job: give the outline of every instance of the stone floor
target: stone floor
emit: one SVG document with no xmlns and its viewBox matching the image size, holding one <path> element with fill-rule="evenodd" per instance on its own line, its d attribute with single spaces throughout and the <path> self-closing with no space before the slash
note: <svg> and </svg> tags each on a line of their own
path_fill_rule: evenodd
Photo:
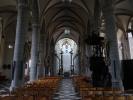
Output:
<svg viewBox="0 0 133 100">
<path fill-rule="evenodd" d="M 0 82 L 0 95 L 5 95 L 9 93 L 9 90 L 11 82 L 9 81 L 2 81 L 4 82 Z"/>
<path fill-rule="evenodd" d="M 58 90 L 54 95 L 53 100 L 81 100 L 81 98 L 80 98 L 78 93 L 75 91 L 72 80 L 70 79 L 63 79 L 59 85 L 59 89 Z"/>
<path fill-rule="evenodd" d="M 69 79 L 63 79 L 59 84 L 59 86 L 58 90 L 54 95 L 53 100 L 81 100 L 81 98 L 80 98 L 78 93 L 76 92 L 74 87 L 73 84 L 72 80 L 68 78 Z M 9 81 L 3 81 L 5 82 L 0 82 L 0 96 L 4 96 L 8 94 L 9 92 L 9 90 L 11 82 Z"/>
</svg>

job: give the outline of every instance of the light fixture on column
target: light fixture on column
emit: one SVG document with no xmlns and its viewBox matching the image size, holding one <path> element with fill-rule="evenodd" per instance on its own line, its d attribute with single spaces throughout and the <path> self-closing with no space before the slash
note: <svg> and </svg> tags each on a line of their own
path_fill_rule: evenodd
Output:
<svg viewBox="0 0 133 100">
<path fill-rule="evenodd" d="M 9 49 L 12 49 L 13 47 L 10 43 L 8 46 Z"/>
<path fill-rule="evenodd" d="M 33 15 L 31 10 L 30 13 L 31 17 Z"/>
<path fill-rule="evenodd" d="M 70 4 L 72 1 L 73 0 L 69 0 Z"/>
<path fill-rule="evenodd" d="M 70 33 L 70 29 L 67 28 L 64 30 L 64 34 L 69 35 Z"/>
<path fill-rule="evenodd" d="M 100 33 L 100 37 L 105 37 L 105 33 L 101 32 Z"/>
</svg>

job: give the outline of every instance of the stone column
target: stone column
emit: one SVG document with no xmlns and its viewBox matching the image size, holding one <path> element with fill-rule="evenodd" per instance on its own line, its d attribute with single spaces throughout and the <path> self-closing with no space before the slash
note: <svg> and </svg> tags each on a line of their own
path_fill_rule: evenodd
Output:
<svg viewBox="0 0 133 100">
<path fill-rule="evenodd" d="M 84 43 L 82 39 L 81 44 L 81 67 L 80 65 L 81 69 L 81 75 L 85 75 L 86 68 L 85 63 L 85 51 L 86 53 L 85 48 L 85 41 Z"/>
<path fill-rule="evenodd" d="M 79 43 L 79 47 L 77 48 L 79 48 L 78 52 L 79 56 L 78 63 L 79 61 L 79 67 L 78 65 L 79 73 L 78 71 L 79 75 L 82 75 L 81 70 L 82 70 L 81 57 L 81 40 L 80 38 L 78 45 Z"/>
<path fill-rule="evenodd" d="M 54 66 L 55 68 L 54 64 L 55 56 L 53 56 L 54 54 L 54 46 L 55 48 L 54 40 L 52 38 L 50 45 L 51 43 L 50 48 L 50 52 L 51 50 L 50 55 L 50 59 L 51 59 L 50 63 L 51 75 L 54 76 L 55 74 L 54 68 L 55 70 Z"/>
<path fill-rule="evenodd" d="M 61 58 L 60 63 L 59 74 L 62 75 L 63 73 L 63 51 L 61 51 L 60 56 L 60 60 Z"/>
<path fill-rule="evenodd" d="M 75 72 L 75 66 L 74 57 L 73 55 L 72 62 L 73 60 L 73 64 L 74 74 Z"/>
<path fill-rule="evenodd" d="M 90 59 L 89 59 L 92 55 L 93 52 L 91 50 L 90 45 L 87 45 L 86 43 L 86 76 L 92 77 L 91 76 L 90 63 Z"/>
<path fill-rule="evenodd" d="M 94 28 L 97 34 L 99 33 L 99 27 L 100 23 L 99 25 L 100 21 L 99 23 L 100 19 L 100 16 L 101 12 L 100 14 L 101 8 L 100 10 L 99 0 L 95 0 L 94 14 Z"/>
<path fill-rule="evenodd" d="M 30 81 L 33 81 L 37 79 L 37 66 L 39 59 L 38 61 L 39 57 L 39 33 L 40 35 L 39 28 L 39 16 L 38 1 L 36 0 L 32 0 L 32 20 L 33 18 L 32 22 L 33 20 L 32 27 L 32 40 L 31 55 L 31 62 L 30 77 Z"/>
<path fill-rule="evenodd" d="M 40 52 L 39 55 L 39 60 L 38 71 L 38 75 L 37 73 L 38 77 L 39 78 L 40 78 L 44 76 L 44 35 L 40 35 L 40 39 L 39 52 Z"/>
<path fill-rule="evenodd" d="M 46 66 L 46 62 L 47 63 L 45 60 L 46 56 L 47 53 L 46 52 L 47 47 L 46 46 L 46 34 L 43 32 L 40 33 L 44 33 L 43 42 L 43 51 L 42 49 L 43 55 L 43 60 L 41 60 L 44 66 L 43 67 L 43 76 L 47 75 L 46 74 L 45 72 L 46 68 L 45 70 Z M 43 30 L 43 29 L 42 28 L 42 30 Z M 40 39 L 41 39 L 41 38 L 40 37 Z"/>
<path fill-rule="evenodd" d="M 73 58 L 72 60 L 73 56 L 73 53 L 74 52 L 70 51 L 70 57 L 71 63 L 70 67 L 71 71 L 71 74 L 74 74 L 73 63 Z"/>
<path fill-rule="evenodd" d="M 60 57 L 58 57 L 58 56 L 55 52 L 55 70 L 56 74 L 60 75 L 59 74 L 60 64 Z M 58 70 L 57 71 L 57 69 L 58 69 Z"/>
<path fill-rule="evenodd" d="M 53 64 L 53 68 L 54 76 L 57 75 L 56 70 L 57 64 L 56 66 L 57 63 L 56 62 L 58 58 L 57 59 L 56 55 L 54 51 L 54 57 Z"/>
<path fill-rule="evenodd" d="M 39 28 L 38 24 L 33 24 L 33 28 L 32 31 L 33 29 L 32 36 L 32 41 L 31 54 L 31 63 L 30 76 L 30 81 L 36 80 L 37 78 L 37 67 L 39 55 L 38 52 L 39 54 L 38 47 L 38 43 L 39 45 L 38 40 L 39 36 L 38 38 L 39 33 L 38 28 Z"/>
<path fill-rule="evenodd" d="M 131 59 L 130 49 L 129 42 L 129 38 L 127 36 L 127 40 L 124 35 L 121 37 L 121 38 L 122 52 L 123 52 L 122 55 L 123 58 L 121 59 L 126 60 Z M 126 34 L 128 34 L 127 32 Z"/>
<path fill-rule="evenodd" d="M 17 7 L 18 11 L 17 19 L 16 34 L 15 42 L 14 53 L 13 59 L 12 72 L 12 79 L 11 86 L 10 90 L 12 91 L 13 89 L 18 87 L 22 85 L 24 81 L 24 71 L 23 62 L 24 50 L 25 36 L 27 32 L 29 19 L 29 13 L 28 4 L 28 0 L 18 0 L 18 9 Z"/>
<path fill-rule="evenodd" d="M 45 46 L 44 50 L 45 48 L 44 52 L 45 50 L 45 61 L 44 59 L 45 63 L 44 61 L 45 67 L 45 76 L 48 76 L 49 72 L 49 66 L 50 60 L 49 53 L 50 49 L 48 48 L 50 48 L 49 43 L 50 45 L 50 39 L 48 38 L 49 36 L 48 37 L 46 33 L 46 38 L 44 40 L 46 39 L 45 43 L 46 41 L 46 45 L 43 46 Z"/>
<path fill-rule="evenodd" d="M 105 19 L 106 27 L 106 35 L 109 43 L 110 51 L 110 53 L 109 51 L 111 63 L 110 67 L 111 65 L 112 81 L 116 81 L 115 82 L 117 81 L 117 84 L 114 85 L 114 87 L 118 87 L 122 89 L 123 89 L 123 83 L 122 85 L 121 74 L 120 76 L 121 72 L 121 66 L 119 58 L 118 45 L 117 38 L 116 29 L 116 25 L 115 23 L 113 11 L 112 4 L 111 0 L 104 0 L 103 10 L 103 14 Z"/>
</svg>

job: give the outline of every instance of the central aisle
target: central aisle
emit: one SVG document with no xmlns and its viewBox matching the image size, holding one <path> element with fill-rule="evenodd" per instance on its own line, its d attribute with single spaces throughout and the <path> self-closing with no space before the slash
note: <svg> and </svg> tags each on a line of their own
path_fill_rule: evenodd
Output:
<svg viewBox="0 0 133 100">
<path fill-rule="evenodd" d="M 76 91 L 75 91 L 72 80 L 70 79 L 63 79 L 59 85 L 59 88 L 57 92 L 56 92 L 54 97 L 53 100 L 81 100 L 81 99 Z"/>
</svg>

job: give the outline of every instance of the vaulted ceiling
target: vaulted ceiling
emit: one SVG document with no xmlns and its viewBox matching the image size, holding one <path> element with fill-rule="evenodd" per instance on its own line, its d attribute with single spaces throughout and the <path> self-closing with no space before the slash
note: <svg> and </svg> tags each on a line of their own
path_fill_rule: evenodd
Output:
<svg viewBox="0 0 133 100">
<path fill-rule="evenodd" d="M 65 29 L 69 29 L 71 31 L 71 35 L 70 33 L 69 38 L 71 38 L 75 40 L 78 40 L 79 36 L 80 36 L 86 33 L 87 26 L 89 22 L 89 18 L 90 20 L 93 15 L 94 11 L 94 6 L 95 2 L 94 1 L 96 0 L 71 0 L 73 1 L 68 0 L 41 0 L 39 1 L 40 5 L 41 20 L 43 20 L 42 22 L 46 23 L 45 24 L 46 33 L 53 37 L 55 40 L 56 41 L 66 36 L 63 34 Z M 45 1 L 45 3 L 43 2 Z"/>
<path fill-rule="evenodd" d="M 78 41 L 79 37 L 86 36 L 87 33 L 89 28 L 91 21 L 93 21 L 95 10 L 95 1 L 97 0 L 38 0 L 39 4 L 40 18 L 41 30 L 42 34 L 47 34 L 51 39 L 53 38 L 55 42 L 62 38 L 67 37 L 67 36 L 63 34 L 65 29 L 69 29 L 71 32 L 71 34 L 69 36 L 69 38 L 71 38 L 76 41 Z M 5 34 L 5 36 L 15 36 L 11 34 L 14 34 L 15 32 L 16 19 L 17 13 L 17 0 L 0 0 L 0 17 L 4 18 L 3 19 L 3 24 L 5 31 L 3 34 Z M 114 0 L 114 11 L 115 15 L 121 15 L 121 16 L 116 16 L 118 25 L 122 30 L 123 26 L 124 28 L 123 23 L 128 25 L 129 19 L 123 15 L 127 15 L 131 18 L 133 15 L 133 0 Z M 99 0 L 100 2 L 105 0 Z"/>
</svg>

